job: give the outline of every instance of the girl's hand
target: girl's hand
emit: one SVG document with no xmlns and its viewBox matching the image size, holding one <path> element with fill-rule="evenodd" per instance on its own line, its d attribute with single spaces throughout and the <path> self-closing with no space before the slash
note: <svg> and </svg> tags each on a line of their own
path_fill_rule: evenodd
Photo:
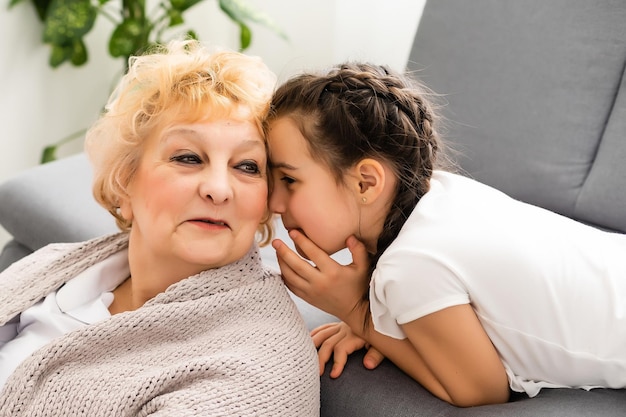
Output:
<svg viewBox="0 0 626 417">
<path fill-rule="evenodd" d="M 369 257 L 364 245 L 352 235 L 347 239 L 346 244 L 351 253 L 353 262 L 345 266 L 338 263 L 300 232 L 293 230 L 288 233 L 300 250 L 314 265 L 309 263 L 280 240 L 273 240 L 272 245 L 276 251 L 278 261 L 285 284 L 293 293 L 307 302 L 330 314 L 350 323 L 359 322 L 363 323 L 364 318 L 362 309 L 356 309 L 362 303 L 363 295 L 368 291 L 369 283 L 368 269 L 369 265 Z M 360 316 L 355 318 L 355 313 Z M 350 316 L 353 320 L 347 320 Z"/>
<path fill-rule="evenodd" d="M 372 346 L 366 345 L 366 347 L 370 346 L 363 359 L 363 365 L 368 369 L 372 370 L 379 366 L 381 362 L 385 359 L 385 356 Z"/>
<path fill-rule="evenodd" d="M 313 330 L 311 334 L 314 343 L 318 350 L 318 356 L 321 376 L 324 371 L 326 363 L 330 360 L 330 356 L 333 355 L 333 366 L 330 373 L 330 378 L 336 378 L 340 376 L 347 362 L 347 359 L 350 354 L 365 347 L 369 348 L 362 362 L 367 369 L 374 369 L 384 360 L 384 356 L 377 350 L 367 344 L 365 340 L 357 336 L 353 333 L 348 325 L 342 322 L 336 322 L 323 325 Z"/>
<path fill-rule="evenodd" d="M 348 325 L 342 322 L 336 322 L 323 325 L 313 330 L 311 334 L 314 343 L 318 350 L 318 355 L 320 371 L 320 375 L 324 374 L 325 365 L 333 355 L 333 365 L 329 377 L 336 378 L 340 376 L 347 362 L 348 356 L 354 352 L 365 347 L 369 347 L 368 352 L 366 354 L 363 361 L 364 366 L 369 369 L 374 369 L 381 363 L 384 358 L 377 350 L 367 344 L 365 340 L 357 336 L 353 333 Z"/>
</svg>

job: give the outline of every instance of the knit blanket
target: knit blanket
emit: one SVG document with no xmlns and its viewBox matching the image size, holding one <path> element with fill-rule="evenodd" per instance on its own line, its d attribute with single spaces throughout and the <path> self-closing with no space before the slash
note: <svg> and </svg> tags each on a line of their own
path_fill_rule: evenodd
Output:
<svg viewBox="0 0 626 417">
<path fill-rule="evenodd" d="M 316 352 L 304 323 L 278 275 L 265 268 L 261 262 L 257 247 L 253 246 L 243 259 L 221 268 L 206 271 L 178 282 L 136 310 L 115 315 L 108 319 L 62 336 L 37 351 L 17 368 L 0 394 L 0 416 L 201 416 L 319 416 L 319 379 Z M 127 246 L 127 234 L 116 234 L 81 243 L 50 245 L 19 261 L 0 274 L 0 324 L 4 323 L 88 267 Z"/>
</svg>

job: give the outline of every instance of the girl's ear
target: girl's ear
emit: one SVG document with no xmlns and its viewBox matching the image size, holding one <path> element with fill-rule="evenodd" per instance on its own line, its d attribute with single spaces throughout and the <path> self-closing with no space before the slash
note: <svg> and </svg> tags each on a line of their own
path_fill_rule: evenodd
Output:
<svg viewBox="0 0 626 417">
<path fill-rule="evenodd" d="M 387 180 L 386 171 L 382 163 L 374 159 L 366 158 L 357 163 L 355 167 L 355 174 L 358 180 L 358 194 L 360 203 L 365 204 L 372 203 L 378 199 L 385 189 L 385 185 Z"/>
</svg>

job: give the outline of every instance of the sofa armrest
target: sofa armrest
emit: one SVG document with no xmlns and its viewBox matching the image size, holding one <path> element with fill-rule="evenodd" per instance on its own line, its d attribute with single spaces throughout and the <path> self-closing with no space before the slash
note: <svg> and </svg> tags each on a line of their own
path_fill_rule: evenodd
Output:
<svg viewBox="0 0 626 417">
<path fill-rule="evenodd" d="M 33 251 L 53 242 L 66 242 L 79 241 L 117 231 L 113 217 L 93 200 L 91 189 L 91 169 L 85 154 L 76 155 L 32 168 L 19 174 L 0 185 L 0 223 L 21 245 Z"/>
<path fill-rule="evenodd" d="M 32 250 L 13 239 L 7 242 L 0 253 L 0 271 L 2 271 L 14 262 L 31 253 Z"/>
</svg>

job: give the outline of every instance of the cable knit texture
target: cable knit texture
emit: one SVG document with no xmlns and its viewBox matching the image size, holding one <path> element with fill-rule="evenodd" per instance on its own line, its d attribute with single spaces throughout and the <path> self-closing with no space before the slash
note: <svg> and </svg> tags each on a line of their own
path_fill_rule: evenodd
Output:
<svg viewBox="0 0 626 417">
<path fill-rule="evenodd" d="M 201 416 L 319 416 L 319 379 L 316 352 L 302 319 L 279 277 L 264 267 L 255 245 L 242 260 L 218 269 L 209 270 L 173 285 L 137 310 L 120 314 L 60 337 L 37 351 L 21 364 L 7 382 L 0 396 L 0 416 Z M 3 324 L 85 269 L 127 246 L 127 234 L 117 234 L 81 243 L 57 244 L 50 245 L 19 261 L 0 274 L 0 324 Z"/>
</svg>

